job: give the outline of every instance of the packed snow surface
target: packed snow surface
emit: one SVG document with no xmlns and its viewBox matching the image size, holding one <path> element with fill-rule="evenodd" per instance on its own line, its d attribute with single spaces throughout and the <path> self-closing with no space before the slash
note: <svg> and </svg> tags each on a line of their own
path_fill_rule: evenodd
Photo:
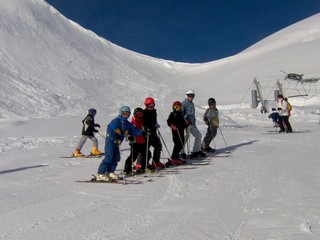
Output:
<svg viewBox="0 0 320 240">
<path fill-rule="evenodd" d="M 303 84 L 284 80 L 285 74 L 279 70 L 303 74 L 305 78 L 319 77 L 320 14 L 310 17 L 267 38 L 235 56 L 208 63 L 198 64 L 177 63 L 153 58 L 129 51 L 113 44 L 67 19 L 42 0 L 14 0 L 0 2 L 0 84 L 1 88 L 0 97 L 0 240 L 28 239 L 32 240 L 59 239 L 171 239 L 296 240 L 320 239 L 320 179 L 319 148 L 320 101 L 317 91 L 318 84 Z M 82 122 L 88 108 L 95 107 L 98 111 L 96 120 L 104 131 L 111 120 L 117 116 L 118 109 L 123 103 L 133 108 L 143 105 L 143 101 L 147 96 L 155 97 L 161 133 L 170 152 L 173 147 L 170 130 L 166 125 L 172 102 L 184 99 L 184 91 L 190 88 L 196 91 L 195 101 L 198 127 L 204 137 L 206 126 L 202 120 L 208 97 L 215 97 L 220 113 L 221 129 L 211 146 L 221 151 L 231 151 L 230 157 L 210 159 L 209 164 L 153 178 L 151 182 L 135 185 L 97 184 L 79 183 L 75 180 L 86 180 L 96 173 L 102 158 L 80 159 L 68 159 L 59 157 L 70 156 L 78 141 Z M 279 134 L 267 114 L 261 114 L 259 109 L 252 109 L 250 92 L 254 78 L 258 79 L 262 87 L 263 95 L 271 108 L 274 104 L 273 92 L 277 80 L 281 81 L 293 108 L 290 120 L 295 133 L 289 134 Z M 118 171 L 123 168 L 123 161 L 129 154 L 129 144 L 125 142 L 121 145 L 122 153 Z M 90 153 L 91 144 L 88 140 L 82 151 L 86 154 Z M 99 149 L 104 150 L 104 139 L 98 134 Z M 170 156 L 163 145 L 163 162 Z M 302 98 L 289 96 L 308 94 Z"/>
</svg>

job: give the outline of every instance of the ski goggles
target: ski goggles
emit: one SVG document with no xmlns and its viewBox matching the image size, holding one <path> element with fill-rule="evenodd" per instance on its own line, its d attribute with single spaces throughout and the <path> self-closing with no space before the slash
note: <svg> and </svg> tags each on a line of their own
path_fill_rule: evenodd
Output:
<svg viewBox="0 0 320 240">
<path fill-rule="evenodd" d="M 173 106 L 173 110 L 174 109 L 177 111 L 181 111 L 182 109 L 182 105 L 177 105 Z"/>
<path fill-rule="evenodd" d="M 145 106 L 148 108 L 148 109 L 156 107 L 155 106 L 155 104 L 149 104 Z"/>
<path fill-rule="evenodd" d="M 128 118 L 130 118 L 128 117 L 132 114 L 129 112 L 123 112 L 122 115 L 123 117 Z"/>
<path fill-rule="evenodd" d="M 187 94 L 187 97 L 194 98 L 195 96 L 195 94 Z"/>
</svg>

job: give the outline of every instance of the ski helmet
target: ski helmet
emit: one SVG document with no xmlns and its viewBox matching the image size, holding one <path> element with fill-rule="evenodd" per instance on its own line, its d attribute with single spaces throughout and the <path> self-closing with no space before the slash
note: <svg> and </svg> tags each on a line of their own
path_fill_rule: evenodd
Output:
<svg viewBox="0 0 320 240">
<path fill-rule="evenodd" d="M 155 104 L 155 102 L 153 98 L 149 97 L 147 97 L 144 102 L 145 105 L 154 104 Z"/>
<path fill-rule="evenodd" d="M 190 89 L 188 90 L 187 90 L 185 94 L 188 95 L 195 95 L 195 91 L 191 89 Z"/>
<path fill-rule="evenodd" d="M 208 101 L 208 105 L 215 104 L 216 102 L 214 98 L 209 98 Z"/>
<path fill-rule="evenodd" d="M 144 113 L 144 110 L 142 108 L 138 107 L 139 108 L 135 108 L 134 111 L 134 116 L 138 118 L 142 118 Z"/>
<path fill-rule="evenodd" d="M 121 115 L 125 112 L 130 113 L 131 115 L 131 111 L 130 107 L 126 106 L 122 106 L 119 111 L 119 115 Z"/>
<path fill-rule="evenodd" d="M 92 109 L 91 107 L 88 111 L 88 114 L 90 114 L 94 116 L 95 114 L 96 116 L 97 110 L 93 108 Z"/>
<path fill-rule="evenodd" d="M 181 102 L 177 101 L 175 101 L 172 106 L 173 110 L 180 111 L 182 110 L 182 106 Z"/>
</svg>

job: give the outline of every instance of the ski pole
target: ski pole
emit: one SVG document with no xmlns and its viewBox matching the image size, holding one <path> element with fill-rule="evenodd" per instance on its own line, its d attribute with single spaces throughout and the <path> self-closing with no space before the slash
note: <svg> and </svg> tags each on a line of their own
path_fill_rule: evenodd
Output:
<svg viewBox="0 0 320 240">
<path fill-rule="evenodd" d="M 228 146 L 225 139 L 220 127 L 218 127 L 224 142 L 226 146 L 227 148 Z"/>
<path fill-rule="evenodd" d="M 161 134 L 159 129 L 158 128 L 158 133 L 166 149 L 169 156 L 170 158 L 170 153 L 166 144 Z"/>
<path fill-rule="evenodd" d="M 98 132 L 100 136 L 104 138 L 105 140 L 106 138 L 106 137 L 104 133 L 100 130 Z"/>
<path fill-rule="evenodd" d="M 134 150 L 133 143 L 131 143 L 131 171 L 132 177 L 134 174 Z"/>
<path fill-rule="evenodd" d="M 187 158 L 190 158 L 191 153 L 190 150 L 190 136 L 191 126 L 188 126 L 187 129 L 187 136 L 186 134 L 187 138 L 187 142 L 186 140 L 187 146 Z"/>
<path fill-rule="evenodd" d="M 177 131 L 177 132 L 181 143 L 183 147 L 184 150 L 184 141 L 183 143 L 181 135 L 178 128 Z"/>
<path fill-rule="evenodd" d="M 148 161 L 149 145 L 149 141 L 150 131 L 151 130 L 147 129 L 146 140 L 147 140 L 146 143 L 146 152 L 145 167 L 145 172 L 147 171 Z"/>
</svg>

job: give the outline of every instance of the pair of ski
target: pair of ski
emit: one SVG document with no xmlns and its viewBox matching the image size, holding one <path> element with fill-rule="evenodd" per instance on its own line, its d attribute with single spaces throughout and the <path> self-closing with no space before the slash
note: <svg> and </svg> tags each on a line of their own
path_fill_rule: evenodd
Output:
<svg viewBox="0 0 320 240">
<path fill-rule="evenodd" d="M 82 156 L 73 156 L 75 155 L 69 156 L 63 156 L 59 158 L 100 158 L 104 156 L 104 152 L 103 154 L 95 155 L 91 154 Z"/>
</svg>

